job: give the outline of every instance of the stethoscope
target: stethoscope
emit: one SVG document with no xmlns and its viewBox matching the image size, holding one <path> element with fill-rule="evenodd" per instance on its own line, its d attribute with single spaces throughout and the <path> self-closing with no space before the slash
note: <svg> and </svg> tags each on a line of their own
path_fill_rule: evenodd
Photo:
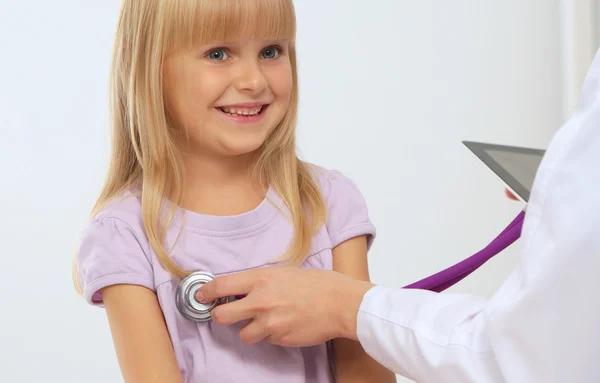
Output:
<svg viewBox="0 0 600 383">
<path fill-rule="evenodd" d="M 202 286 L 215 278 L 213 274 L 203 271 L 198 271 L 190 274 L 181 280 L 178 285 L 175 296 L 176 300 L 176 305 L 180 313 L 189 320 L 200 322 L 210 321 L 213 308 L 221 304 L 228 303 L 243 297 L 244 296 L 230 297 L 224 297 L 208 303 L 201 303 L 195 298 L 197 293 Z"/>
<path fill-rule="evenodd" d="M 516 241 L 521 235 L 522 228 L 525 215 L 524 209 L 492 242 L 483 249 L 466 259 L 437 273 L 405 286 L 406 289 L 419 289 L 440 292 L 446 290 L 466 277 L 496 255 Z M 195 295 L 202 286 L 215 278 L 210 272 L 198 271 L 189 275 L 180 281 L 176 293 L 176 305 L 181 314 L 189 320 L 200 322 L 211 321 L 211 312 L 216 306 L 243 298 L 243 296 L 228 297 L 220 298 L 212 302 L 204 304 L 196 300 Z"/>
</svg>

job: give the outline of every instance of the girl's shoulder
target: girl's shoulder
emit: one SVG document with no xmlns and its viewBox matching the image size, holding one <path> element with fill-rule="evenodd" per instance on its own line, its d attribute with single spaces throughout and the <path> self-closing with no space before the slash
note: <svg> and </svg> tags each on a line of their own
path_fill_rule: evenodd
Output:
<svg viewBox="0 0 600 383">
<path fill-rule="evenodd" d="M 112 284 L 124 283 L 141 285 L 154 290 L 153 261 L 149 244 L 146 238 L 141 215 L 141 204 L 135 193 L 127 192 L 115 197 L 95 215 L 88 219 L 77 241 L 76 259 L 78 278 L 81 283 L 85 299 L 90 303 L 96 305 L 102 305 L 102 298 L 99 292 L 102 288 Z"/>
<path fill-rule="evenodd" d="M 363 235 L 367 235 L 369 249 L 376 235 L 376 231 L 374 226 L 370 219 L 366 200 L 355 182 L 349 177 L 340 171 L 326 168 L 319 166 L 311 165 L 312 171 L 315 181 L 320 188 L 327 210 L 327 218 L 326 229 L 329 234 L 334 247 L 346 240 L 355 236 Z"/>
<path fill-rule="evenodd" d="M 309 164 L 313 178 L 320 189 L 324 199 L 327 201 L 331 199 L 348 197 L 353 198 L 358 198 L 362 200 L 362 195 L 357 185 L 350 177 L 339 170 L 326 168 L 318 165 Z"/>
<path fill-rule="evenodd" d="M 137 193 L 130 191 L 125 191 L 114 197 L 96 213 L 87 219 L 81 231 L 79 238 L 79 246 L 78 257 L 85 257 L 96 253 L 100 247 L 104 251 L 111 247 L 121 247 L 117 250 L 123 250 L 126 248 L 138 248 L 149 257 L 149 244 L 146 237 L 141 211 L 141 201 Z"/>
<path fill-rule="evenodd" d="M 132 226 L 143 226 L 141 210 L 141 202 L 139 193 L 134 190 L 127 190 L 114 197 L 98 212 L 91 218 L 92 221 L 97 220 L 120 220 Z"/>
</svg>

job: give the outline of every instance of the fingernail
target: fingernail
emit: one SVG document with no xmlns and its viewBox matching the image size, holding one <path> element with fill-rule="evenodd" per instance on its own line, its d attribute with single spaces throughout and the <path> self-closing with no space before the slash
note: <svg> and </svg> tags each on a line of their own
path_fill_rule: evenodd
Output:
<svg viewBox="0 0 600 383">
<path fill-rule="evenodd" d="M 202 293 L 202 289 L 199 289 L 197 293 L 196 294 L 196 300 L 203 304 L 207 303 L 204 298 Z"/>
</svg>

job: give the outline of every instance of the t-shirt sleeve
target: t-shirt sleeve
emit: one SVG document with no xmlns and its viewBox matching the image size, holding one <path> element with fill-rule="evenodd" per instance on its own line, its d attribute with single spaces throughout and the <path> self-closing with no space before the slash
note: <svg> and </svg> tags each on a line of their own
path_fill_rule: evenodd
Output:
<svg viewBox="0 0 600 383">
<path fill-rule="evenodd" d="M 327 207 L 327 222 L 326 227 L 334 248 L 340 244 L 352 238 L 359 236 L 366 235 L 368 248 L 370 249 L 376 236 L 376 230 L 370 219 L 365 199 L 354 182 L 340 172 L 336 171 L 330 171 L 325 182 L 326 192 L 325 196 Z"/>
<path fill-rule="evenodd" d="M 89 304 L 103 307 L 103 303 L 100 290 L 105 287 L 117 284 L 133 284 L 143 286 L 156 292 L 152 265 L 138 238 L 139 236 L 128 223 L 118 218 L 108 218 L 94 218 L 89 221 L 82 232 L 76 257 L 77 270 L 83 290 L 83 296 Z"/>
</svg>

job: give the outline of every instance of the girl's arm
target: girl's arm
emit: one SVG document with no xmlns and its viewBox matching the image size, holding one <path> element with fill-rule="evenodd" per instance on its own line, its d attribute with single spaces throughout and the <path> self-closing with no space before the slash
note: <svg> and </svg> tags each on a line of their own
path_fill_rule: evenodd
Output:
<svg viewBox="0 0 600 383">
<path fill-rule="evenodd" d="M 365 352 L 360 344 L 354 340 L 344 339 L 334 339 L 332 342 L 338 382 L 343 383 L 358 383 L 375 382 L 379 383 L 396 382 L 396 378 L 395 374 L 375 361 Z M 367 256 L 367 244 L 365 235 L 348 240 L 333 249 L 333 270 L 357 279 L 366 281 L 370 280 L 368 269 Z"/>
<path fill-rule="evenodd" d="M 125 382 L 130 383 L 183 383 L 183 379 L 178 366 L 162 312 L 160 308 L 156 294 L 147 288 L 135 285 L 113 285 L 103 289 L 102 293 L 119 365 Z"/>
</svg>

